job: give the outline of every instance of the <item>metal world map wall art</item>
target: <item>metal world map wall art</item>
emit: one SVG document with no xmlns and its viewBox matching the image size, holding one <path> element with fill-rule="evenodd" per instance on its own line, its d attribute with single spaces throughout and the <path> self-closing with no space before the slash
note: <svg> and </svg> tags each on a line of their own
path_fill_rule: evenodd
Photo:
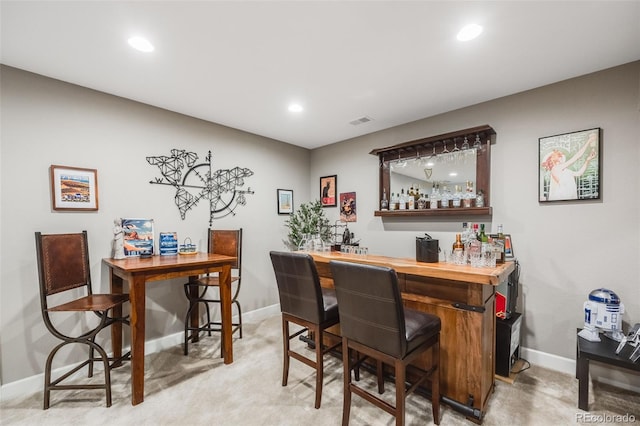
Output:
<svg viewBox="0 0 640 426">
<path fill-rule="evenodd" d="M 185 220 L 186 212 L 195 206 L 202 200 L 208 200 L 210 212 L 209 217 L 209 226 L 212 226 L 212 220 L 222 218 L 230 214 L 235 215 L 235 209 L 241 205 L 246 205 L 246 194 L 254 194 L 250 187 L 245 190 L 241 189 L 245 184 L 244 179 L 255 174 L 250 169 L 237 167 L 230 169 L 219 169 L 214 171 L 212 165 L 212 155 L 210 150 L 203 163 L 197 163 L 199 157 L 196 153 L 172 148 L 170 156 L 154 156 L 146 157 L 147 162 L 158 167 L 162 176 L 150 182 L 152 184 L 173 186 L 175 190 L 175 202 L 178 207 L 182 219 Z"/>
</svg>

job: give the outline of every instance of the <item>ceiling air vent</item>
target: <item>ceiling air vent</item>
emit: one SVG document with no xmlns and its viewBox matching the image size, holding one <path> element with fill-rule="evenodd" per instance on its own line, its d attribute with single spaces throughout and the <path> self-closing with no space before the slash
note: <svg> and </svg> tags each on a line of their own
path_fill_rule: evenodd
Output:
<svg viewBox="0 0 640 426">
<path fill-rule="evenodd" d="M 370 117 L 364 116 L 351 121 L 350 120 L 350 124 L 355 126 L 372 121 L 372 120 Z"/>
</svg>

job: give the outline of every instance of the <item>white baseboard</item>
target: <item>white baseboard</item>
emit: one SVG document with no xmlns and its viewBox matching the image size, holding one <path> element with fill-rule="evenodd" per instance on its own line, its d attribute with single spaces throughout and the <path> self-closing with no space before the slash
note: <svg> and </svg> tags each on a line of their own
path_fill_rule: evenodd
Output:
<svg viewBox="0 0 640 426">
<path fill-rule="evenodd" d="M 42 392 L 44 380 L 44 372 L 33 376 L 0 386 L 0 401 L 7 401 L 15 398 L 27 396 L 37 392 Z M 182 331 L 145 342 L 145 354 L 150 354 L 162 351 L 183 343 L 184 335 Z M 269 317 L 276 315 L 280 312 L 279 305 L 278 304 L 243 313 L 243 323 L 252 323 L 259 322 Z M 54 370 L 54 374 L 70 370 L 69 366 Z M 101 369 L 97 363 L 94 368 Z M 237 322 L 237 315 L 232 319 Z M 85 373 L 77 372 L 77 376 Z M 130 349 L 126 348 L 125 351 Z"/>
<path fill-rule="evenodd" d="M 595 362 L 590 362 L 589 371 L 591 379 L 600 382 L 627 390 L 640 393 L 640 374 L 630 370 L 611 367 Z M 533 365 L 537 365 L 541 367 L 575 376 L 576 370 L 576 362 L 574 359 L 566 358 L 532 349 L 521 347 L 520 354 L 520 358 L 525 359 Z"/>
</svg>

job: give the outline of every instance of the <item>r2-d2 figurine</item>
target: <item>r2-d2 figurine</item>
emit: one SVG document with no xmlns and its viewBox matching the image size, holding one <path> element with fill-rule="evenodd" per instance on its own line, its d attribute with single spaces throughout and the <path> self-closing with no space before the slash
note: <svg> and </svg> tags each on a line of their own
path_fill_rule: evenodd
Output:
<svg viewBox="0 0 640 426">
<path fill-rule="evenodd" d="M 598 329 L 604 330 L 606 336 L 620 342 L 624 336 L 621 329 L 622 317 L 624 310 L 624 305 L 620 302 L 620 298 L 612 291 L 604 288 L 600 288 L 592 291 L 589 295 L 589 300 L 584 303 L 584 328 L 577 335 L 591 341 L 597 342 L 601 341 Z"/>
</svg>

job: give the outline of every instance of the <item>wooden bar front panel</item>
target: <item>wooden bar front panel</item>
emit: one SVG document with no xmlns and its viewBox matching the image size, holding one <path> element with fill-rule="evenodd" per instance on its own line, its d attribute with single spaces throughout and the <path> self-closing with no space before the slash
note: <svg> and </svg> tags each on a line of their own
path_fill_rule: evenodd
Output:
<svg viewBox="0 0 640 426">
<path fill-rule="evenodd" d="M 480 268 L 460 267 L 459 275 L 456 268 L 445 264 L 422 264 L 405 259 L 399 259 L 376 256 L 357 257 L 341 254 L 311 253 L 315 260 L 322 286 L 334 287 L 329 264 L 331 259 L 393 267 L 398 273 L 399 284 L 406 307 L 437 315 L 441 320 L 442 326 L 440 343 L 441 351 L 441 394 L 466 406 L 486 412 L 487 404 L 494 385 L 495 363 L 494 359 L 495 343 L 495 285 L 504 280 L 513 269 L 513 265 L 509 263 L 499 266 L 495 270 Z M 428 354 L 416 363 L 424 369 L 431 364 Z"/>
</svg>

